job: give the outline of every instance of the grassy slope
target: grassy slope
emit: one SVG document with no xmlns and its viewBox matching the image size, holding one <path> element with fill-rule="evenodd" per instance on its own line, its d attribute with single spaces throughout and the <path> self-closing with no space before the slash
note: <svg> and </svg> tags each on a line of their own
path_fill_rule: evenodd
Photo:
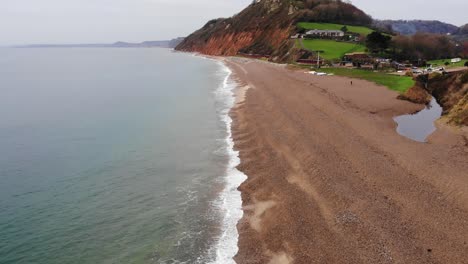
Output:
<svg viewBox="0 0 468 264">
<path fill-rule="evenodd" d="M 321 71 L 341 76 L 345 76 L 353 78 L 365 79 L 387 87 L 398 92 L 402 93 L 406 91 L 410 88 L 415 85 L 415 81 L 411 77 L 403 76 L 392 75 L 378 72 L 374 72 L 365 70 L 354 69 L 338 68 L 323 68 L 319 70 Z"/>
<path fill-rule="evenodd" d="M 301 22 L 296 25 L 300 28 L 303 28 L 309 30 L 309 29 L 330 30 L 341 30 L 341 28 L 345 25 L 326 23 L 317 23 L 305 22 Z M 349 32 L 367 35 L 373 32 L 373 30 L 369 28 L 360 26 L 352 26 L 346 25 L 348 29 Z"/>
<path fill-rule="evenodd" d="M 366 50 L 365 46 L 358 44 L 349 43 L 343 42 L 338 42 L 331 40 L 318 39 L 308 40 L 304 39 L 303 42 L 304 48 L 311 50 L 322 50 L 325 52 L 320 54 L 323 58 L 330 60 L 335 59 L 341 59 L 346 53 L 355 52 L 363 52 Z"/>
<path fill-rule="evenodd" d="M 440 60 L 436 60 L 428 61 L 427 63 L 435 66 L 450 67 L 463 67 L 465 62 L 468 61 L 468 59 L 462 59 L 461 62 L 455 63 L 450 63 L 451 59 L 442 59 Z M 445 66 L 444 62 L 448 62 L 451 64 L 447 66 Z"/>
</svg>

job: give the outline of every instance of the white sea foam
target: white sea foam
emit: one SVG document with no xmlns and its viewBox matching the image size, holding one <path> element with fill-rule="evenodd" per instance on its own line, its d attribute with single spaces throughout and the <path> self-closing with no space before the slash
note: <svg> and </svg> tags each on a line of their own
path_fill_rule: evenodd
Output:
<svg viewBox="0 0 468 264">
<path fill-rule="evenodd" d="M 223 214 L 222 225 L 222 232 L 216 244 L 216 260 L 211 264 L 224 264 L 235 263 L 233 257 L 238 253 L 238 241 L 239 235 L 237 229 L 237 223 L 243 217 L 241 194 L 237 189 L 246 179 L 246 175 L 235 168 L 240 164 L 239 152 L 234 150 L 234 142 L 232 136 L 231 126 L 233 121 L 229 115 L 231 109 L 235 103 L 234 89 L 236 89 L 236 84 L 230 78 L 232 73 L 230 69 L 221 62 L 218 62 L 222 67 L 225 77 L 223 82 L 216 92 L 217 99 L 223 101 L 223 108 L 220 112 L 222 120 L 226 126 L 227 136 L 225 140 L 226 144 L 229 161 L 225 176 L 225 186 L 223 191 L 221 192 L 218 205 Z"/>
</svg>

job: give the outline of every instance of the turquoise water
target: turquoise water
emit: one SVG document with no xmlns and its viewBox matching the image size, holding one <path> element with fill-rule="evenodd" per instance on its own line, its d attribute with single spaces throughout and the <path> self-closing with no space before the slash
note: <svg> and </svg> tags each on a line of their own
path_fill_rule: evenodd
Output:
<svg viewBox="0 0 468 264">
<path fill-rule="evenodd" d="M 0 263 L 207 263 L 215 260 L 226 220 L 220 197 L 226 185 L 226 171 L 230 158 L 226 138 L 230 132 L 221 115 L 226 115 L 229 105 L 218 91 L 228 73 L 219 63 L 162 49 L 0 49 Z"/>
</svg>

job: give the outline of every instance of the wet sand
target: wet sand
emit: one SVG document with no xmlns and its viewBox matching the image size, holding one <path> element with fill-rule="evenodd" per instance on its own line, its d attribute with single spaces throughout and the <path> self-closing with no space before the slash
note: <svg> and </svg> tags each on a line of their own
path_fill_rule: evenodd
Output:
<svg viewBox="0 0 468 264">
<path fill-rule="evenodd" d="M 333 76 L 313 76 L 304 72 L 288 70 L 285 66 L 238 58 L 230 58 L 225 60 L 244 89 L 240 93 L 241 98 L 231 114 L 234 120 L 233 133 L 236 148 L 240 151 L 241 164 L 238 168 L 248 175 L 248 179 L 240 188 L 243 200 L 244 217 L 239 223 L 239 252 L 235 259 L 239 263 L 432 263 L 468 263 L 468 140 L 467 133 L 439 124 L 439 128 L 429 139 L 429 143 L 418 143 L 397 134 L 394 116 L 417 111 L 425 107 L 396 99 L 397 93 L 364 80 L 353 80 L 353 86 L 348 78 Z"/>
</svg>

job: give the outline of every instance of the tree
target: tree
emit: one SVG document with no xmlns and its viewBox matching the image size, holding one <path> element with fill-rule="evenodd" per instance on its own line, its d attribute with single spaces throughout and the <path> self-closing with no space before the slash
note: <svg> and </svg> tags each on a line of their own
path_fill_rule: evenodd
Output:
<svg viewBox="0 0 468 264">
<path fill-rule="evenodd" d="M 462 50 L 461 54 L 462 52 L 461 56 L 465 58 L 468 58 L 468 41 L 465 41 L 462 45 Z"/>
<path fill-rule="evenodd" d="M 389 47 L 391 39 L 391 37 L 389 36 L 376 31 L 374 31 L 366 37 L 366 45 L 368 49 L 372 52 L 381 52 L 385 50 Z"/>
<path fill-rule="evenodd" d="M 345 33 L 349 32 L 348 31 L 348 29 L 346 25 L 342 27 L 341 30 L 342 31 Z"/>
<path fill-rule="evenodd" d="M 298 0 L 292 2 L 303 2 L 305 7 L 306 13 L 305 11 L 301 18 L 301 21 L 310 22 L 312 21 L 317 22 L 325 22 L 369 26 L 373 23 L 373 19 L 368 15 L 361 10 L 349 3 L 344 2 L 339 0 L 304 0 L 300 1 Z"/>
<path fill-rule="evenodd" d="M 417 33 L 411 36 L 404 36 L 400 35 L 393 38 L 391 44 L 394 50 L 394 55 L 393 59 L 398 60 L 417 60 L 419 59 L 430 60 L 452 58 L 457 56 L 457 49 L 454 42 L 448 37 L 443 35 L 426 33 Z"/>
</svg>

